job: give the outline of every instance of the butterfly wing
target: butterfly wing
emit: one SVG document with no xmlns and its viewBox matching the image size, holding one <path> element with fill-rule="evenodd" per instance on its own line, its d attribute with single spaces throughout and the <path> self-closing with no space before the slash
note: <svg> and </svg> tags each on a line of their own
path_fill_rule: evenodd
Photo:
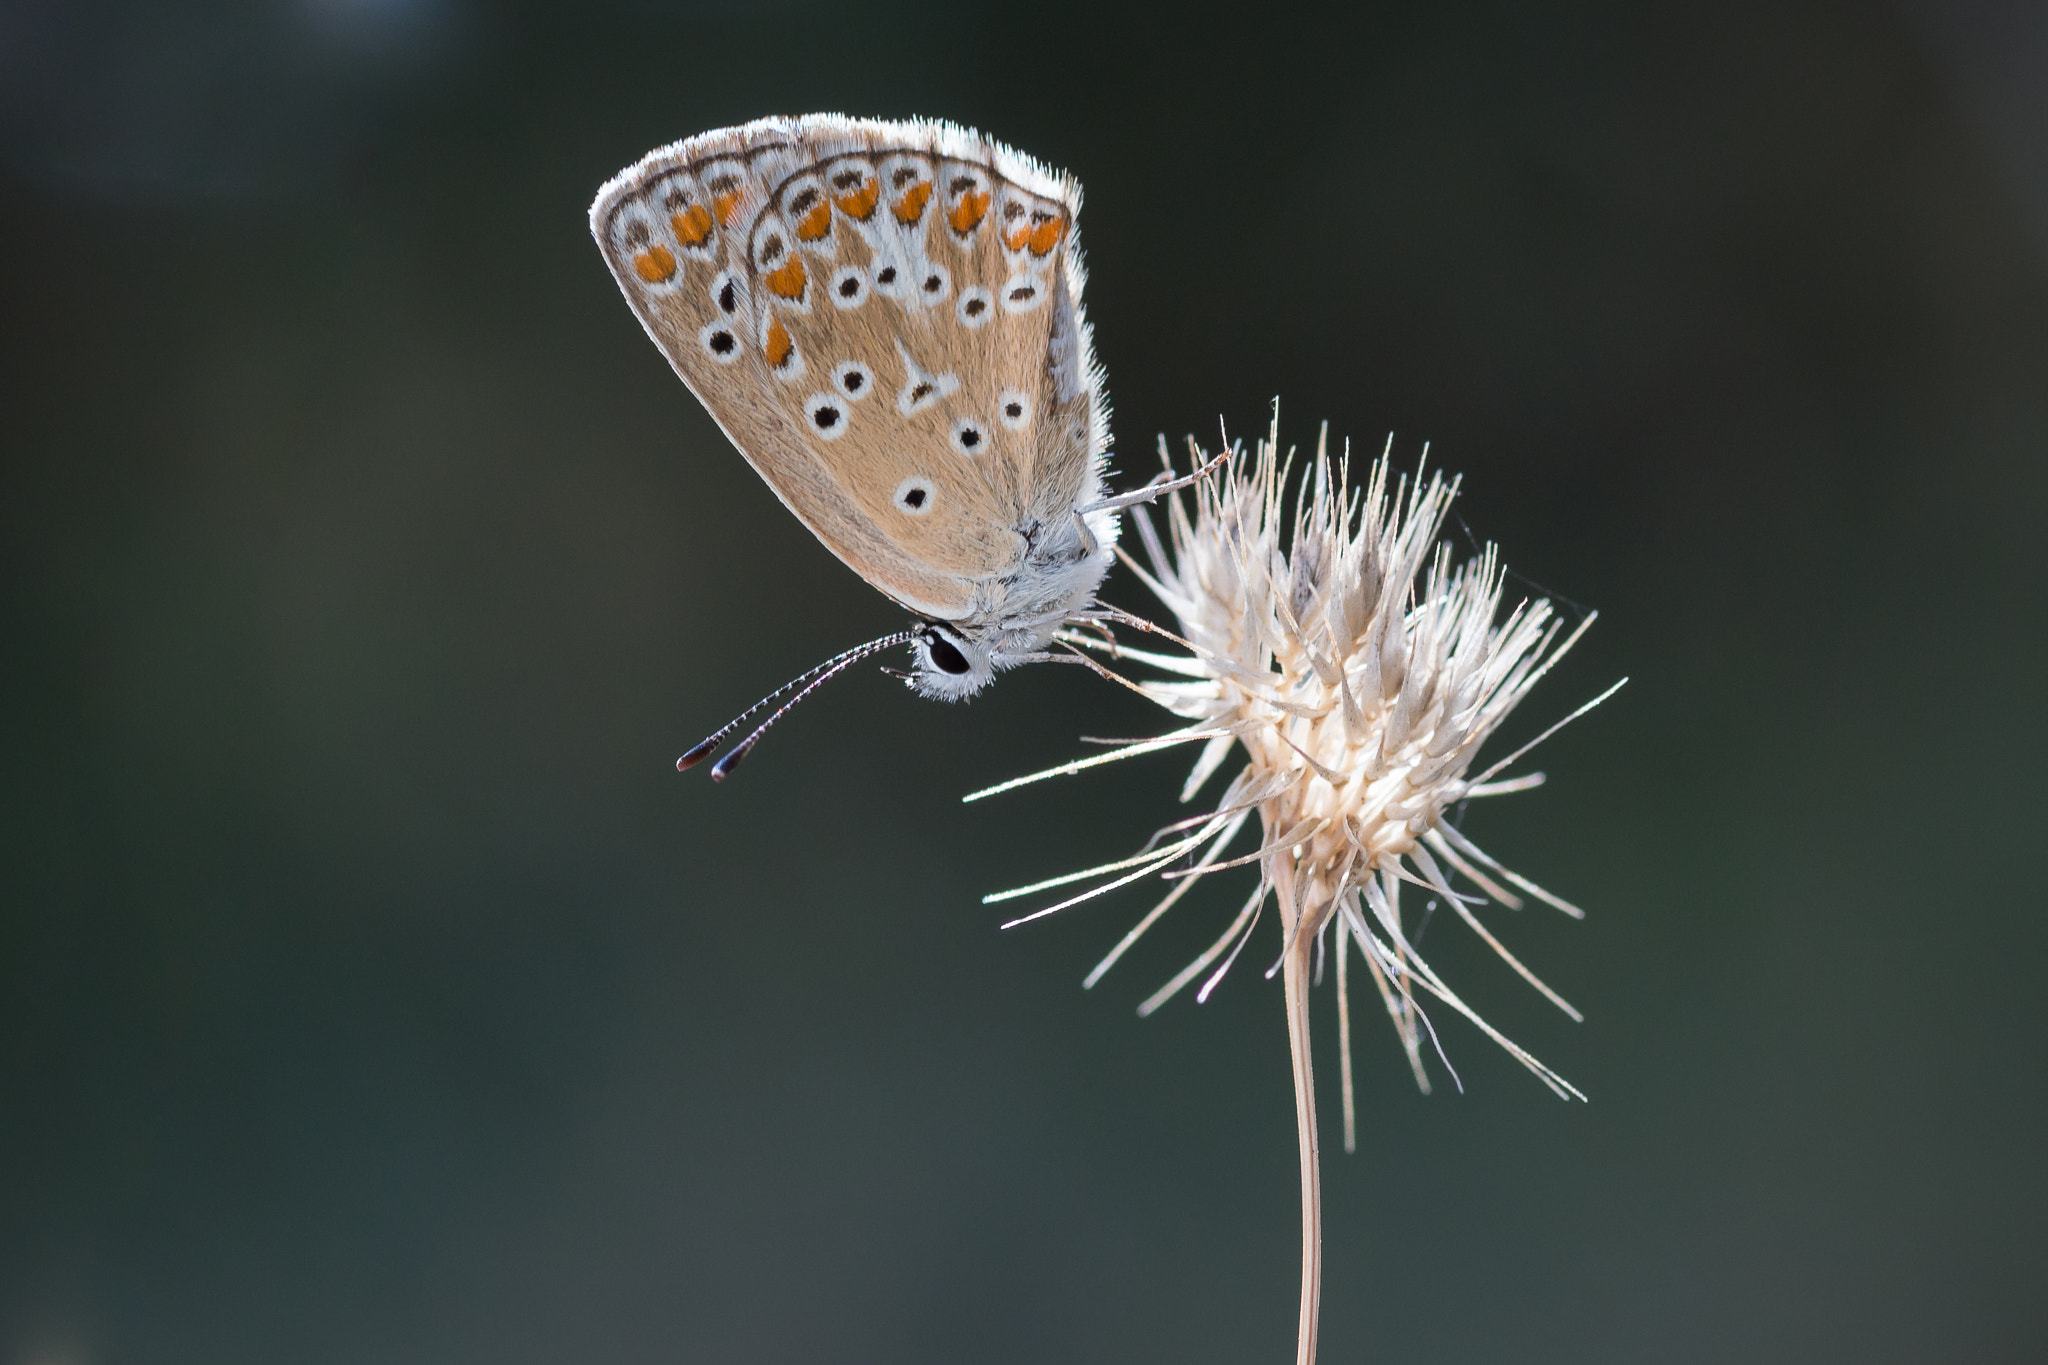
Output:
<svg viewBox="0 0 2048 1365">
<path fill-rule="evenodd" d="M 1082 277 L 1073 234 L 1079 187 L 999 145 L 943 124 L 862 122 L 817 116 L 712 132 L 655 152 L 605 186 L 591 209 L 592 229 L 627 299 L 684 380 L 784 503 L 832 550 L 875 586 L 912 608 L 948 620 L 976 613 L 986 585 L 1016 576 L 1038 534 L 1098 494 L 1105 421 L 1079 298 Z"/>
</svg>

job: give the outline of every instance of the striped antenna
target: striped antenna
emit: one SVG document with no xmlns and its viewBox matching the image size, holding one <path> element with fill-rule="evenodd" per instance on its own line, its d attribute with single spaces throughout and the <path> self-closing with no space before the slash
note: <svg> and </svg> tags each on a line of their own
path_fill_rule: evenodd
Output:
<svg viewBox="0 0 2048 1365">
<path fill-rule="evenodd" d="M 825 681 L 862 659 L 883 649 L 909 642 L 917 637 L 918 631 L 907 630 L 874 640 L 848 650 L 808 670 L 775 689 L 694 746 L 677 760 L 677 771 L 686 771 L 708 758 L 752 716 L 795 689 L 800 689 L 711 768 L 714 781 L 722 781 L 772 725 Z"/>
</svg>

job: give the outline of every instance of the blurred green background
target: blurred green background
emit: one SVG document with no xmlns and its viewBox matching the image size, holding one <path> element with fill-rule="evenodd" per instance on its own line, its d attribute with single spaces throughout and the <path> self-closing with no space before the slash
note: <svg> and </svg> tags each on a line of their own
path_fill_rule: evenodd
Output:
<svg viewBox="0 0 2048 1365">
<path fill-rule="evenodd" d="M 1625 672 L 1635 683 L 1540 755 L 1552 785 L 1475 811 L 1468 830 L 1591 915 L 1496 914 L 1511 945 L 1589 1015 L 1571 1026 L 1451 923 L 1427 944 L 1468 997 L 1592 1096 L 1560 1105 L 1468 1026 L 1444 1026 L 1467 1092 L 1418 1096 L 1383 1019 L 1360 1037 L 1361 1152 L 1338 1146 L 1333 1000 L 1317 996 L 1326 1144 L 1327 1361 L 2033 1361 L 2048 1355 L 2041 878 L 2044 661 L 2043 468 L 2048 399 L 2048 11 L 2015 4 L 1414 5 L 1202 13 L 1067 6 L 484 4 L 479 0 L 253 0 L 237 5 L 0 3 L 0 554 L 0 1363 L 1286 1360 L 1295 1315 L 1296 1179 L 1284 1027 L 1265 938 L 1209 1005 L 1131 1012 L 1235 910 L 1237 883 L 1194 898 L 1092 993 L 1079 979 L 1149 901 L 1131 893 L 1007 935 L 979 894 L 1121 854 L 1174 812 L 1180 755 L 964 807 L 962 793 L 1165 721 L 1078 670 L 1029 669 L 965 708 L 922 703 L 867 668 L 797 712 L 723 788 L 672 758 L 768 686 L 902 619 L 781 511 L 648 344 L 588 241 L 583 211 L 598 183 L 656 143 L 768 113 L 938 114 L 977 125 L 1081 177 L 1090 297 L 1126 477 L 1146 471 L 1155 432 L 1257 431 L 1275 394 L 1294 439 L 1332 430 L 1464 473 L 1463 518 L 1531 580 L 1603 613 L 1593 634 L 1515 720 L 1524 738 Z"/>
</svg>

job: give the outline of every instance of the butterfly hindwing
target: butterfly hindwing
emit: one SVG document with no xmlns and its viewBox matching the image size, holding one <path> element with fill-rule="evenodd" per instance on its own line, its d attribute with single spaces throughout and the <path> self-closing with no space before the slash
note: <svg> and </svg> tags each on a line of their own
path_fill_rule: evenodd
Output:
<svg viewBox="0 0 2048 1365">
<path fill-rule="evenodd" d="M 824 543 L 878 588 L 918 610 L 955 620 L 973 610 L 977 585 L 1015 574 L 1040 526 L 1067 515 L 1096 487 L 1103 418 L 1079 302 L 1080 273 L 1072 236 L 1079 189 L 1005 149 L 947 126 L 814 119 L 765 121 L 665 147 L 607 185 L 592 209 L 592 227 L 631 305 L 678 371 L 772 488 Z"/>
</svg>

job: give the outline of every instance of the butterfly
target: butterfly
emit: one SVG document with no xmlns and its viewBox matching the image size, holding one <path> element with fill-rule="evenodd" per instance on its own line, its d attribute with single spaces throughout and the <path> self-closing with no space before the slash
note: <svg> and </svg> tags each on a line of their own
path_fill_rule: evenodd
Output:
<svg viewBox="0 0 2048 1365">
<path fill-rule="evenodd" d="M 877 121 L 811 114 L 715 130 L 654 150 L 604 185 L 590 208 L 590 228 L 626 300 L 682 379 L 770 488 L 822 543 L 877 589 L 921 618 L 914 628 L 855 649 L 794 680 L 684 757 L 683 768 L 707 755 L 752 712 L 795 687 L 797 698 L 856 659 L 891 644 L 913 647 L 912 688 L 929 698 L 967 699 L 1012 665 L 1045 659 L 1056 633 L 1090 607 L 1113 558 L 1118 510 L 1141 495 L 1104 496 L 1107 403 L 1081 302 L 1084 274 L 1074 225 L 1082 199 L 1078 182 L 971 130 L 939 121 Z M 760 731 L 713 769 L 721 777 Z"/>
</svg>

